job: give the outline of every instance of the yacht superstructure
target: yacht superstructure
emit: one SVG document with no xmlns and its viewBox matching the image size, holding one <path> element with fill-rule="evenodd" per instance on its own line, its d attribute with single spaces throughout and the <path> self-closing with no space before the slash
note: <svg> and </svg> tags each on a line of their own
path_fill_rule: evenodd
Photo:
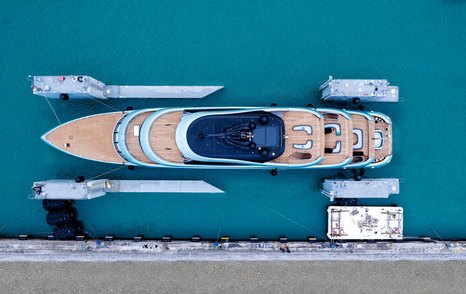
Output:
<svg viewBox="0 0 466 294">
<path fill-rule="evenodd" d="M 392 159 L 392 124 L 390 118 L 381 113 L 360 111 L 350 111 L 328 108 L 229 107 L 205 107 L 201 108 L 155 108 L 93 115 L 77 119 L 61 125 L 44 134 L 41 138 L 53 147 L 72 155 L 91 160 L 117 164 L 151 167 L 220 169 L 253 168 L 276 169 L 301 168 L 372 168 L 386 165 Z"/>
</svg>

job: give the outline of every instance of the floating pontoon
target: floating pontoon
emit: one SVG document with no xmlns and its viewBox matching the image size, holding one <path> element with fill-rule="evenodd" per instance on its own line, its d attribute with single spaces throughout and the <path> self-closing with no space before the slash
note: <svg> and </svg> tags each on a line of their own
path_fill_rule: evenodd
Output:
<svg viewBox="0 0 466 294">
<path fill-rule="evenodd" d="M 73 180 L 51 180 L 34 182 L 32 189 L 33 190 L 32 199 L 46 199 L 83 200 L 92 199 L 106 195 L 108 193 L 223 193 L 225 192 L 203 181 L 197 180 L 116 180 L 101 179 L 78 183 Z"/>
<path fill-rule="evenodd" d="M 321 101 L 349 101 L 369 103 L 370 102 L 398 102 L 399 98 L 398 86 L 391 86 L 387 79 L 334 79 L 331 75 L 328 80 L 319 88 L 322 94 Z"/>
<path fill-rule="evenodd" d="M 403 209 L 399 207 L 360 206 L 331 206 L 327 209 L 328 215 L 328 231 L 327 236 L 332 240 L 399 240 L 403 238 Z"/>
<path fill-rule="evenodd" d="M 68 76 L 31 76 L 33 94 L 50 98 L 66 100 L 71 99 L 86 99 L 145 98 L 175 98 L 179 99 L 184 98 L 190 99 L 195 98 L 203 98 L 223 88 L 223 86 L 129 86 L 107 85 L 89 76 L 83 75 L 74 76 L 70 75 Z"/>
<path fill-rule="evenodd" d="M 387 198 L 392 194 L 399 194 L 399 180 L 396 178 L 381 178 L 377 179 L 373 178 L 371 179 L 363 179 L 359 181 L 348 179 L 325 179 L 321 192 L 325 195 L 329 197 L 332 202 L 336 198 Z"/>
</svg>

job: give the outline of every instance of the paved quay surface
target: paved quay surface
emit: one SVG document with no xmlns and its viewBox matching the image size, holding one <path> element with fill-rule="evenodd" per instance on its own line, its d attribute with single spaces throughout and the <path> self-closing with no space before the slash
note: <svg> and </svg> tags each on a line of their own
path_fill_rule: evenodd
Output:
<svg viewBox="0 0 466 294">
<path fill-rule="evenodd" d="M 1 293 L 177 293 L 181 292 L 202 293 L 222 292 L 227 293 L 294 293 L 298 292 L 311 293 L 463 293 L 466 286 L 466 261 L 434 262 L 402 261 L 398 262 L 357 262 L 352 262 L 140 262 L 114 262 L 110 263 L 74 262 L 50 263 L 6 262 L 0 263 Z"/>
</svg>

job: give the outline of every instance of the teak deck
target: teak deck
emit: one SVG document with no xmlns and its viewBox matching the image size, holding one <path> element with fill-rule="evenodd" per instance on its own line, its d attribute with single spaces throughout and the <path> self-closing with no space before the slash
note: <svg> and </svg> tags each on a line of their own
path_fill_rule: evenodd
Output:
<svg viewBox="0 0 466 294">
<path fill-rule="evenodd" d="M 126 143 L 128 149 L 133 156 L 140 161 L 148 163 L 155 163 L 149 159 L 145 154 L 140 144 L 139 135 L 135 136 L 134 131 L 134 127 L 137 126 L 141 127 L 144 121 L 149 115 L 153 113 L 153 111 L 149 111 L 140 114 L 133 118 L 129 124 L 126 133 L 125 143 Z"/>
<path fill-rule="evenodd" d="M 151 127 L 149 134 L 149 138 L 151 147 L 154 152 L 159 156 L 164 159 L 171 162 L 180 163 L 184 163 L 184 158 L 177 146 L 176 141 L 176 131 L 177 127 L 181 120 L 183 113 L 182 111 L 175 111 L 163 115 L 156 120 Z"/>
<path fill-rule="evenodd" d="M 82 118 L 65 124 L 47 134 L 45 138 L 48 142 L 57 148 L 80 157 L 88 158 L 94 160 L 115 163 L 126 163 L 126 161 L 120 157 L 115 149 L 113 142 L 113 133 L 116 124 L 125 113 L 110 113 Z"/>
<path fill-rule="evenodd" d="M 362 130 L 363 134 L 363 145 L 362 149 L 352 151 L 362 151 L 364 154 L 364 160 L 375 156 L 374 146 L 374 142 L 372 139 L 374 132 L 374 121 L 368 120 L 365 116 L 357 114 L 351 114 L 352 116 L 353 130 L 358 129 Z M 353 133 L 353 145 L 357 143 L 357 136 Z"/>
<path fill-rule="evenodd" d="M 325 153 L 324 160 L 319 165 L 330 164 L 336 164 L 342 162 L 347 158 L 352 157 L 353 147 L 353 136 L 352 129 L 353 131 L 352 121 L 347 119 L 343 115 L 338 115 L 338 118 L 324 118 L 324 124 L 335 123 L 340 125 L 341 129 L 341 135 L 337 137 L 335 130 L 330 133 L 325 135 L 325 148 L 332 148 L 332 149 L 336 147 L 337 141 L 341 141 L 341 151 L 338 153 Z"/>
<path fill-rule="evenodd" d="M 392 126 L 387 123 L 386 122 L 376 118 L 377 123 L 375 123 L 375 130 L 379 130 L 383 132 L 384 138 L 384 140 L 383 145 L 381 149 L 375 149 L 375 156 L 376 160 L 385 158 L 387 156 L 392 154 Z"/>
<path fill-rule="evenodd" d="M 323 120 L 314 114 L 306 111 L 294 111 L 287 111 L 283 112 L 283 120 L 285 124 L 285 144 L 286 144 L 284 153 L 279 157 L 274 160 L 274 162 L 280 163 L 301 164 L 314 161 L 320 157 L 324 153 L 323 140 Z M 308 135 L 305 131 L 294 131 L 293 127 L 302 125 L 312 126 L 312 134 Z M 311 149 L 297 149 L 292 146 L 295 144 L 306 144 L 307 140 L 312 140 L 313 144 Z M 309 159 L 297 159 L 294 155 L 312 154 Z"/>
</svg>

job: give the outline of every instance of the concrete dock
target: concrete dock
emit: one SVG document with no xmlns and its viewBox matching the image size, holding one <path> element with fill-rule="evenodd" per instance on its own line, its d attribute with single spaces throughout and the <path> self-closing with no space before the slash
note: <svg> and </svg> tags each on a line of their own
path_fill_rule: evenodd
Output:
<svg viewBox="0 0 466 294">
<path fill-rule="evenodd" d="M 466 260 L 466 242 L 452 241 L 421 242 L 417 241 L 397 243 L 393 242 L 352 242 L 340 243 L 318 242 L 313 243 L 303 242 L 289 242 L 283 243 L 270 241 L 266 242 L 251 242 L 247 241 L 231 242 L 217 242 L 204 241 L 200 242 L 180 241 L 165 242 L 159 241 L 147 241 L 135 242 L 131 240 L 120 240 L 107 242 L 102 240 L 70 241 L 26 240 L 4 239 L 0 241 L 0 261 L 54 261 L 58 262 L 69 261 L 305 261 L 325 261 L 333 260 L 348 261 L 352 260 L 369 261 L 430 260 L 438 261 L 445 260 Z"/>
</svg>

